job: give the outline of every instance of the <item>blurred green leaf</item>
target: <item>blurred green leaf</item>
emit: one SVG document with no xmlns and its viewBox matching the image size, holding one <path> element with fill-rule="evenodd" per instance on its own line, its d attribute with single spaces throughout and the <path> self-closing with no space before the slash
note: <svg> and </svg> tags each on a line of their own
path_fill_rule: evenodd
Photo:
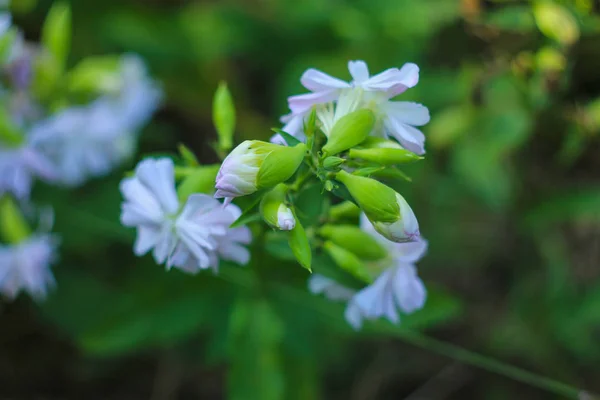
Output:
<svg viewBox="0 0 600 400">
<path fill-rule="evenodd" d="M 229 339 L 231 366 L 228 373 L 228 391 L 227 398 L 233 400 L 275 400 L 284 399 L 284 387 L 285 387 L 281 346 L 284 333 L 284 327 L 280 319 L 266 299 L 241 297 L 236 303 L 231 314 Z"/>
<path fill-rule="evenodd" d="M 231 94 L 225 82 L 221 82 L 216 91 L 213 100 L 213 122 L 217 131 L 219 142 L 219 148 L 225 152 L 229 151 L 233 145 L 233 137 L 236 121 L 236 113 L 235 108 Z"/>
<path fill-rule="evenodd" d="M 47 16 L 42 28 L 41 41 L 56 61 L 58 70 L 62 73 L 65 67 L 70 50 L 71 33 L 71 13 L 69 5 L 63 1 L 54 3 Z"/>
<path fill-rule="evenodd" d="M 533 11 L 537 25 L 541 32 L 548 37 L 555 40 L 564 45 L 570 45 L 577 41 L 580 35 L 578 23 L 574 17 L 567 8 L 548 0 L 539 0 L 534 4 Z"/>
<path fill-rule="evenodd" d="M 291 249 L 300 265 L 310 271 L 312 271 L 311 267 L 312 261 L 312 253 L 310 244 L 304 228 L 294 212 L 294 215 L 296 219 L 296 223 L 295 228 L 288 232 L 288 241 Z"/>
</svg>

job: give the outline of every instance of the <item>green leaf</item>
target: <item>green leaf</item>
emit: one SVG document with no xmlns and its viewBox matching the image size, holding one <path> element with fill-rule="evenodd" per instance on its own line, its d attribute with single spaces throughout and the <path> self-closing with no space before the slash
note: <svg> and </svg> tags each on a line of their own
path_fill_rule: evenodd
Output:
<svg viewBox="0 0 600 400">
<path fill-rule="evenodd" d="M 231 286 L 211 274 L 188 275 L 175 270 L 167 272 L 159 266 L 142 263 L 141 268 L 117 286 L 109 286 L 97 277 L 87 276 L 79 272 L 61 269 L 57 270 L 57 279 L 59 286 L 41 306 L 43 313 L 62 329 L 72 335 L 83 350 L 93 354 L 106 356 L 132 352 L 143 349 L 171 345 L 220 323 L 228 313 L 223 311 L 231 304 Z M 215 309 L 213 301 L 218 301 L 221 306 Z"/>
<path fill-rule="evenodd" d="M 178 148 L 179 152 L 186 166 L 188 166 L 192 167 L 197 166 L 200 164 L 194 153 L 186 146 L 182 143 L 181 142 L 178 146 Z"/>
<path fill-rule="evenodd" d="M 304 229 L 302 225 L 296 216 L 294 211 L 294 215 L 296 218 L 296 223 L 295 228 L 288 232 L 288 238 L 289 244 L 297 260 L 303 267 L 312 272 L 311 268 L 312 258 L 312 253 L 308 238 Z"/>
<path fill-rule="evenodd" d="M 221 150 L 226 151 L 230 150 L 233 146 L 233 134 L 235 129 L 236 119 L 236 112 L 232 97 L 225 82 L 221 82 L 216 91 L 213 100 L 213 122 L 217 131 L 219 142 L 219 146 Z"/>
<path fill-rule="evenodd" d="M 287 144 L 288 146 L 293 147 L 302 142 L 290 134 L 280 129 L 276 128 L 272 128 L 272 132 L 273 131 L 281 135 Z"/>
<path fill-rule="evenodd" d="M 69 5 L 64 2 L 57 2 L 51 8 L 42 27 L 41 42 L 51 54 L 57 63 L 59 70 L 64 71 L 70 49 L 71 27 L 71 11 Z"/>
<path fill-rule="evenodd" d="M 229 338 L 230 358 L 230 367 L 228 373 L 228 400 L 284 400 L 284 382 L 283 364 L 281 348 L 284 334 L 284 326 L 280 318 L 266 299 L 242 297 L 237 301 L 231 314 Z"/>
</svg>

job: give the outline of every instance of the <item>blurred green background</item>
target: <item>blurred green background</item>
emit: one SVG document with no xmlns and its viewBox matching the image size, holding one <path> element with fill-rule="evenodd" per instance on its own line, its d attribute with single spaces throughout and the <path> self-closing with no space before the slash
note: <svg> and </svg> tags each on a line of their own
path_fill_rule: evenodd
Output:
<svg viewBox="0 0 600 400">
<path fill-rule="evenodd" d="M 155 265 L 149 256 L 138 260 L 131 252 L 134 232 L 120 226 L 118 181 L 135 160 L 113 175 L 70 192 L 37 185 L 35 201 L 56 206 L 56 231 L 62 235 L 61 261 L 54 269 L 59 286 L 45 303 L 37 305 L 23 295 L 14 303 L 0 303 L 0 397 L 8 399 L 411 399 L 552 399 L 560 396 L 470 366 L 413 343 L 411 332 L 419 332 L 593 392 L 600 390 L 600 4 L 591 0 L 545 2 L 464 0 L 239 0 L 217 1 L 151 0 L 73 0 L 73 64 L 84 56 L 128 52 L 140 53 L 165 90 L 165 103 L 143 134 L 139 154 L 174 152 L 178 143 L 185 143 L 205 162 L 217 162 L 210 146 L 216 135 L 211 122 L 212 96 L 220 80 L 227 80 L 238 110 L 237 138 L 268 138 L 279 116 L 287 112 L 286 96 L 303 92 L 298 79 L 305 68 L 314 67 L 348 80 L 347 60 L 365 59 L 373 73 L 411 61 L 422 67 L 420 83 L 401 97 L 428 105 L 433 120 L 425 127 L 427 158 L 406 170 L 414 182 L 397 188 L 406 196 L 420 220 L 422 234 L 430 241 L 429 253 L 418 266 L 430 293 L 427 306 L 395 327 L 381 321 L 355 334 L 343 321 L 343 306 L 306 293 L 306 271 L 274 259 L 267 275 L 255 275 L 251 269 L 225 266 L 218 277 L 208 273 L 193 277 Z M 51 1 L 15 1 L 15 20 L 35 42 Z M 266 253 L 282 256 L 283 249 L 272 243 Z M 315 264 L 332 262 L 319 254 Z"/>
</svg>

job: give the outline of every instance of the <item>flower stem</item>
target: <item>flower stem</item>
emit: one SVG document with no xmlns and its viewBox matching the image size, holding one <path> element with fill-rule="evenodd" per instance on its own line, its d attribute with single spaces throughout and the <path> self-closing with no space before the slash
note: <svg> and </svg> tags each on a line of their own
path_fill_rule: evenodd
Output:
<svg viewBox="0 0 600 400">
<path fill-rule="evenodd" d="M 492 372 L 549 392 L 569 398 L 576 399 L 580 399 L 585 392 L 579 389 L 564 383 L 528 371 L 476 353 L 467 350 L 421 334 L 413 331 L 406 331 L 397 335 L 405 342 L 413 345 L 453 359 L 469 365 L 477 367 L 487 371 Z"/>
</svg>

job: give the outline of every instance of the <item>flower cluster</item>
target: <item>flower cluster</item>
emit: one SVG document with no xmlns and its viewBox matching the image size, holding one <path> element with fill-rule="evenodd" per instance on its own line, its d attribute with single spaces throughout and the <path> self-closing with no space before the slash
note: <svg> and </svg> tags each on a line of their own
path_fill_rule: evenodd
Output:
<svg viewBox="0 0 600 400">
<path fill-rule="evenodd" d="M 35 181 L 40 180 L 52 185 L 69 187 L 80 186 L 90 179 L 106 175 L 133 155 L 140 130 L 158 106 L 162 92 L 148 76 L 144 63 L 136 55 L 94 57 L 83 60 L 70 70 L 66 68 L 69 40 L 70 10 L 66 5 L 59 3 L 52 8 L 42 29 L 42 43 L 27 43 L 18 28 L 12 25 L 11 13 L 0 10 L 0 67 L 2 78 L 0 85 L 0 215 L 0 293 L 12 299 L 22 290 L 29 292 L 34 298 L 42 299 L 54 281 L 49 267 L 56 257 L 57 238 L 49 234 L 32 232 L 21 210 L 32 207 L 31 192 Z"/>
<path fill-rule="evenodd" d="M 221 165 L 200 166 L 191 152 L 183 147 L 175 163 L 169 159 L 146 159 L 140 162 L 133 176 L 124 179 L 120 187 L 124 197 L 121 217 L 123 225 L 138 228 L 134 254 L 142 255 L 150 251 L 157 263 L 194 273 L 209 267 L 216 271 L 220 259 L 246 265 L 252 253 L 243 246 L 251 243 L 249 224 L 255 232 L 262 232 L 265 226 L 256 220 L 261 218 L 277 237 L 286 238 L 292 254 L 305 269 L 318 271 L 310 278 L 309 287 L 313 293 L 324 293 L 329 299 L 347 301 L 346 318 L 355 329 L 361 328 L 363 321 L 383 317 L 398 323 L 400 313 L 410 313 L 424 306 L 426 295 L 425 287 L 417 275 L 415 264 L 424 254 L 427 244 L 421 237 L 417 218 L 405 198 L 387 183 L 397 183 L 406 177 L 399 166 L 421 160 L 424 153 L 424 135 L 416 127 L 429 122 L 428 109 L 420 104 L 391 100 L 417 84 L 419 69 L 412 63 L 371 76 L 364 61 L 353 61 L 348 64 L 353 81 L 347 82 L 313 69 L 304 72 L 301 82 L 311 93 L 289 97 L 290 113 L 281 119 L 285 124 L 270 141 L 246 140 L 232 150 L 235 115 L 232 101 L 226 86 L 221 85 L 216 92 L 213 113 L 218 135 L 217 153 L 223 156 Z M 326 269 L 312 261 L 314 252 L 326 253 L 337 268 L 337 277 L 362 282 L 364 288 L 356 290 L 327 276 Z M 320 194 L 313 193 L 309 203 L 323 205 L 317 218 L 307 219 L 306 201 L 300 202 L 315 185 L 321 186 Z M 244 212 L 234 204 L 237 200 L 245 206 Z M 264 268 L 264 260 L 258 259 L 253 263 Z M 360 224 L 356 224 L 360 212 Z"/>
<path fill-rule="evenodd" d="M 371 320 L 383 317 L 394 323 L 399 322 L 398 310 L 407 314 L 411 313 L 423 307 L 426 297 L 426 291 L 424 285 L 417 275 L 415 263 L 424 256 L 428 243 L 423 239 L 406 243 L 395 243 L 387 240 L 377 233 L 373 226 L 363 214 L 360 221 L 360 228 L 372 237 L 385 249 L 384 256 L 376 260 L 367 262 L 367 268 L 375 282 L 359 291 L 348 288 L 325 276 L 318 274 L 311 276 L 309 280 L 309 290 L 316 294 L 323 294 L 331 300 L 347 302 L 345 317 L 349 324 L 356 329 L 361 328 L 363 320 Z"/>
</svg>

